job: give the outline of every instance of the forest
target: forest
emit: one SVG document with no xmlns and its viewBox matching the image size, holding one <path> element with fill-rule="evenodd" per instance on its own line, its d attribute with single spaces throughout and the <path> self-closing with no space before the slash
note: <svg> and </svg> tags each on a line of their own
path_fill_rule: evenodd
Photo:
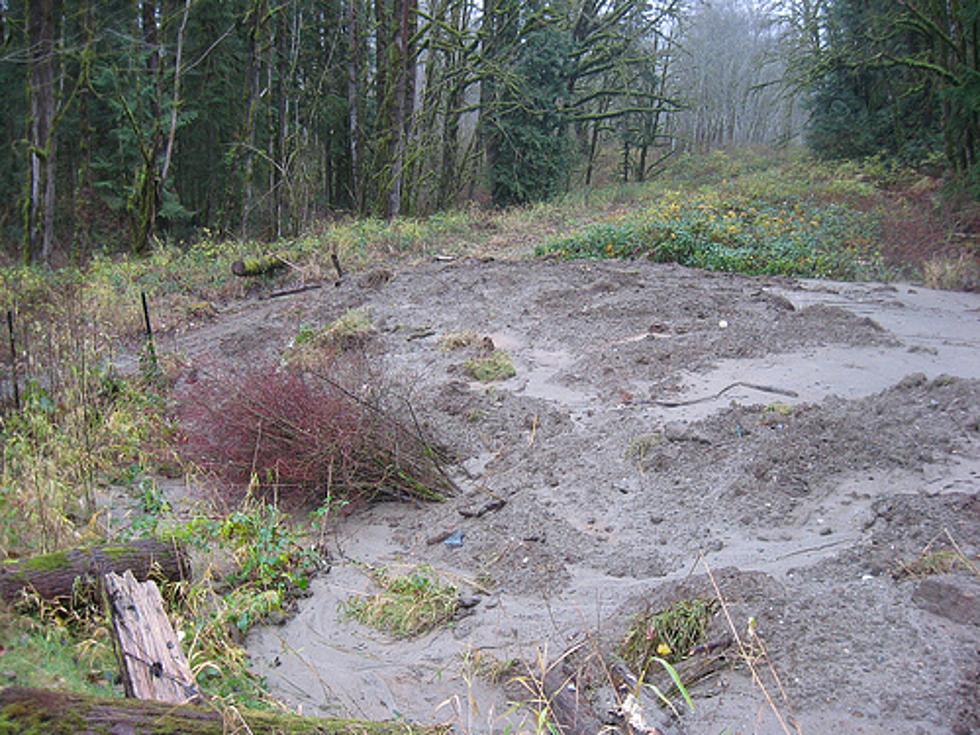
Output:
<svg viewBox="0 0 980 735">
<path fill-rule="evenodd" d="M 23 262 L 78 263 L 94 253 L 146 253 L 157 242 L 186 243 L 205 231 L 227 238 L 271 240 L 298 235 L 319 220 L 342 213 L 383 218 L 429 215 L 470 201 L 501 206 L 530 203 L 609 178 L 643 182 L 678 151 L 705 151 L 734 144 L 782 145 L 804 141 L 819 155 L 840 159 L 877 156 L 947 174 L 976 191 L 980 86 L 980 3 L 976 0 L 789 0 L 759 4 L 742 0 L 534 0 L 125 0 L 0 0 L 0 241 L 9 258 Z"/>
</svg>

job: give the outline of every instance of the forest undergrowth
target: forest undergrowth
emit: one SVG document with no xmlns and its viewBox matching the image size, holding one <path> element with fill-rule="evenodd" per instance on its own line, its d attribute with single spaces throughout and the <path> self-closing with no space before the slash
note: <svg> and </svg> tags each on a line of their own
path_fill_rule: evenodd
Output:
<svg viewBox="0 0 980 735">
<path fill-rule="evenodd" d="M 239 243 L 204 230 L 193 244 L 160 243 L 144 258 L 107 253 L 59 270 L 8 264 L 0 269 L 0 301 L 7 312 L 8 338 L 2 361 L 4 399 L 0 476 L 0 558 L 6 559 L 149 534 L 178 539 L 203 555 L 202 575 L 166 588 L 170 612 L 202 689 L 229 705 L 276 706 L 249 670 L 241 636 L 257 621 L 285 614 L 322 563 L 310 542 L 339 514 L 378 494 L 433 500 L 453 490 L 441 473 L 439 453 L 414 431 L 412 419 L 391 409 L 384 378 L 360 372 L 351 381 L 351 351 L 328 351 L 315 370 L 266 367 L 234 375 L 211 374 L 183 395 L 174 389 L 182 367 L 174 357 L 157 357 L 143 341 L 142 295 L 148 300 L 155 332 L 206 321 L 221 305 L 259 291 L 335 279 L 332 254 L 350 271 L 405 265 L 441 256 L 643 258 L 715 270 L 846 279 L 909 279 L 944 288 L 976 287 L 978 216 L 975 206 L 954 206 L 933 179 L 876 162 L 825 164 L 799 154 L 777 156 L 747 151 L 684 158 L 653 182 L 577 191 L 550 202 L 502 211 L 465 207 L 423 219 L 355 220 L 338 217 L 287 241 Z M 3 666 L 22 684 L 119 694 L 104 612 L 89 602 L 47 602 L 28 596 L 0 611 Z M 234 467 L 220 482 L 222 503 L 175 516 L 157 488 L 157 479 L 211 471 Z M 276 274 L 245 280 L 232 275 L 231 264 L 245 255 L 288 250 L 298 256 Z M 109 486 L 125 488 L 140 511 L 124 525 L 99 505 L 98 495 Z M 291 489 L 307 510 L 307 516 L 284 513 Z M 235 414 L 220 396 L 248 395 Z M 134 355 L 135 370 L 120 371 L 120 357 Z M 39 651 L 50 664 L 36 667 Z"/>
</svg>

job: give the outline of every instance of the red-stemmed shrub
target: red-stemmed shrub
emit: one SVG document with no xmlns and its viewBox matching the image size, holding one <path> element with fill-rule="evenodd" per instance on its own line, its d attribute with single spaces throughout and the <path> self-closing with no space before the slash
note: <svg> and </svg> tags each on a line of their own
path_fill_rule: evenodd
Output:
<svg viewBox="0 0 980 735">
<path fill-rule="evenodd" d="M 199 378 L 180 392 L 181 454 L 184 461 L 210 473 L 225 491 L 240 494 L 254 480 L 262 491 L 281 500 L 301 503 L 329 497 L 354 501 L 383 496 L 399 498 L 440 499 L 452 489 L 438 463 L 436 451 L 424 441 L 411 422 L 399 420 L 382 407 L 384 395 L 377 381 L 370 381 L 362 363 L 347 359 L 342 367 L 336 362 L 316 374 L 275 366 L 199 371 Z"/>
</svg>

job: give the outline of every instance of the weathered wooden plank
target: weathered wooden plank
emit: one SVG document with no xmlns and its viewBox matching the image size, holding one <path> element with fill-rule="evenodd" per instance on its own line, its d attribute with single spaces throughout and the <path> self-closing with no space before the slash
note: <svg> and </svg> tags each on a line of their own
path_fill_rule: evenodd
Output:
<svg viewBox="0 0 980 735">
<path fill-rule="evenodd" d="M 152 580 L 140 583 L 129 570 L 121 576 L 111 572 L 105 575 L 106 590 L 112 610 L 113 631 L 119 654 L 122 677 L 127 696 L 136 698 L 181 704 L 198 698 L 197 690 L 189 665 L 163 606 L 163 601 L 157 586 Z"/>
</svg>

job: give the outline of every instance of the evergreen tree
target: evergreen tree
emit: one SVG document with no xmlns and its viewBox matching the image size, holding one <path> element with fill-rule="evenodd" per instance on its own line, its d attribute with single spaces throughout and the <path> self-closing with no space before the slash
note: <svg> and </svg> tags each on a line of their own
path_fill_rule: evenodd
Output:
<svg viewBox="0 0 980 735">
<path fill-rule="evenodd" d="M 980 105 L 980 0 L 910 0 L 897 4 L 888 0 L 829 0 L 821 22 L 820 43 L 811 43 L 808 61 L 811 121 L 807 140 L 814 149 L 830 156 L 857 157 L 882 153 L 914 164 L 944 153 L 950 168 L 967 174 L 976 170 Z"/>
<path fill-rule="evenodd" d="M 562 190 L 566 186 L 574 158 L 574 145 L 568 133 L 570 118 L 567 111 L 571 40 L 560 28 L 545 26 L 526 35 L 522 40 L 514 70 L 517 83 L 508 86 L 501 96 L 499 111 L 493 118 L 496 142 L 496 155 L 490 172 L 493 200 L 496 205 L 519 204 L 549 198 Z"/>
</svg>

